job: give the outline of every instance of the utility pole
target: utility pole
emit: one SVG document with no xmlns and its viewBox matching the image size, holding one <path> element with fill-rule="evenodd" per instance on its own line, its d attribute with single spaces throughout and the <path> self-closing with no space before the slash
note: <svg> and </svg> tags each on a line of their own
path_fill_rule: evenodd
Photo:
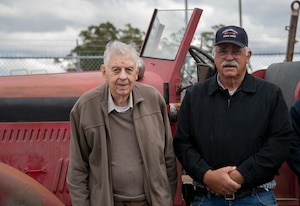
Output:
<svg viewBox="0 0 300 206">
<path fill-rule="evenodd" d="M 285 61 L 289 62 L 293 60 L 294 48 L 296 42 L 296 32 L 297 28 L 298 18 L 300 7 L 300 1 L 295 0 L 295 1 L 292 2 L 291 7 L 291 11 L 290 26 L 285 29 L 289 31 L 288 40 L 288 42 Z"/>
<path fill-rule="evenodd" d="M 241 0 L 239 0 L 239 19 L 240 23 L 239 21 L 240 27 L 242 27 L 242 4 Z"/>
<path fill-rule="evenodd" d="M 188 5 L 187 1 L 189 0 L 185 0 L 185 23 L 187 27 L 188 21 Z"/>
</svg>

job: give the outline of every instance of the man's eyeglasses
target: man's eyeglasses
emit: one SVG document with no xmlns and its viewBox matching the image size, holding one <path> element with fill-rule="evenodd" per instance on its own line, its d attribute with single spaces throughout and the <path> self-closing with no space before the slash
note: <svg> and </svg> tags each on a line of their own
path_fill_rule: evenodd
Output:
<svg viewBox="0 0 300 206">
<path fill-rule="evenodd" d="M 219 57 L 222 58 L 226 58 L 228 54 L 231 54 L 235 59 L 236 57 L 236 59 L 241 57 L 243 54 L 242 49 L 240 48 L 233 49 L 231 50 L 224 48 L 218 48 L 220 49 L 216 49 L 218 50 L 216 51 Z"/>
</svg>

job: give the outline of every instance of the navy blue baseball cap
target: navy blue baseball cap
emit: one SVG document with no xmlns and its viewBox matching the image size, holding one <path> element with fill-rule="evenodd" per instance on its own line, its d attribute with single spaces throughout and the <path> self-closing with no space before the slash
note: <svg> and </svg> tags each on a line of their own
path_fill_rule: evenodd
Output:
<svg viewBox="0 0 300 206">
<path fill-rule="evenodd" d="M 215 45 L 217 45 L 223 43 L 231 43 L 236 45 L 240 47 L 243 47 L 248 46 L 248 37 L 246 32 L 243 28 L 235 26 L 227 26 L 221 28 L 216 32 L 215 41 Z"/>
</svg>

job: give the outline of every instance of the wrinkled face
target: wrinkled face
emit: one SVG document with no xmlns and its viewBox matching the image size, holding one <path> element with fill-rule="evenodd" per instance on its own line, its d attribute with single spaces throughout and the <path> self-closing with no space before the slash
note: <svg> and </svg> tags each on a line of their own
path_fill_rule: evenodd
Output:
<svg viewBox="0 0 300 206">
<path fill-rule="evenodd" d="M 243 77 L 246 72 L 246 66 L 251 56 L 251 50 L 247 54 L 245 48 L 241 48 L 233 44 L 226 43 L 216 46 L 216 47 L 214 59 L 218 72 L 222 78 L 237 78 L 241 76 Z"/>
<path fill-rule="evenodd" d="M 102 71 L 111 91 L 111 93 L 114 99 L 120 98 L 123 97 L 128 97 L 133 88 L 134 84 L 137 79 L 138 75 L 138 70 L 135 63 L 134 59 L 131 54 L 112 54 L 110 58 L 110 60 L 107 67 L 101 66 Z"/>
</svg>

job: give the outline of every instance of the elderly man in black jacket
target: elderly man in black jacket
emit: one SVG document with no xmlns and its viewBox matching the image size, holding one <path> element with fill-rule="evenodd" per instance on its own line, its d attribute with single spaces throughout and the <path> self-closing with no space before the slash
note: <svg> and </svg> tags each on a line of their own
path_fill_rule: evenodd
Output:
<svg viewBox="0 0 300 206">
<path fill-rule="evenodd" d="M 195 85 L 186 92 L 180 110 L 178 118 L 178 125 L 173 142 L 175 153 L 186 171 L 194 180 L 195 193 L 194 206 L 203 205 L 219 205 L 277 205 L 273 190 L 276 185 L 274 178 L 282 164 L 288 156 L 292 131 L 287 106 L 280 88 L 269 82 L 256 78 L 247 72 L 246 66 L 252 54 L 248 46 L 248 37 L 244 29 L 236 26 L 226 26 L 217 31 L 215 41 L 214 56 L 217 74 L 203 82 Z"/>
</svg>

